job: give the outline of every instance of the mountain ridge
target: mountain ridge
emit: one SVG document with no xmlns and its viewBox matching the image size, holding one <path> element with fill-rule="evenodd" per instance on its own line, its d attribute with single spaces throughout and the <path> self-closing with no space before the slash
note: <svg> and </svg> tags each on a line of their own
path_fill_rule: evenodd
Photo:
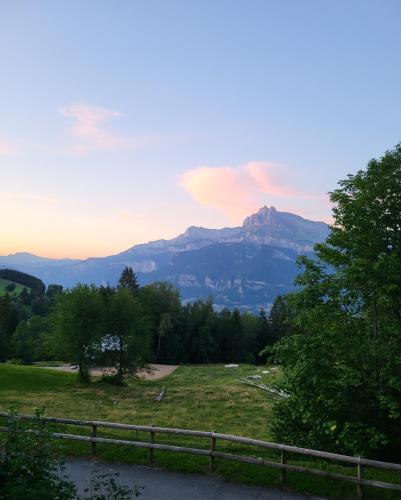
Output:
<svg viewBox="0 0 401 500">
<path fill-rule="evenodd" d="M 216 229 L 192 226 L 176 237 L 168 240 L 162 239 L 136 245 L 115 255 L 82 259 L 50 259 L 23 252 L 7 256 L 0 256 L 0 268 L 8 267 L 37 276 L 46 283 L 58 283 L 70 288 L 78 282 L 115 285 L 124 266 L 130 266 L 137 273 L 139 281 L 143 284 L 158 280 L 167 280 L 179 287 L 184 301 L 213 296 L 217 306 L 232 308 L 236 307 L 252 310 L 262 307 L 268 308 L 276 295 L 293 289 L 293 280 L 297 272 L 296 260 L 299 254 L 312 253 L 314 244 L 323 241 L 329 233 L 329 226 L 323 222 L 312 221 L 295 214 L 279 211 L 272 207 L 264 206 L 256 213 L 245 218 L 241 226 Z M 264 278 L 258 279 L 258 274 Z"/>
</svg>

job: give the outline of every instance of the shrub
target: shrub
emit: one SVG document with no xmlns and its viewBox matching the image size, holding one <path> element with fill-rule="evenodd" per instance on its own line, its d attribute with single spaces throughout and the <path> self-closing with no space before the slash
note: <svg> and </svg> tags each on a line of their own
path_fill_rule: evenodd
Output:
<svg viewBox="0 0 401 500">
<path fill-rule="evenodd" d="M 0 441 L 1 452 L 0 457 L 0 498 L 9 499 L 25 498 L 31 500 L 69 500 L 76 497 L 76 491 L 74 485 L 66 479 L 62 463 L 58 458 L 50 437 L 50 433 L 45 422 L 39 419 L 44 412 L 37 409 L 36 414 L 39 420 L 33 422 L 29 422 L 29 426 L 24 422 L 13 411 L 8 421 L 8 431 Z"/>
</svg>

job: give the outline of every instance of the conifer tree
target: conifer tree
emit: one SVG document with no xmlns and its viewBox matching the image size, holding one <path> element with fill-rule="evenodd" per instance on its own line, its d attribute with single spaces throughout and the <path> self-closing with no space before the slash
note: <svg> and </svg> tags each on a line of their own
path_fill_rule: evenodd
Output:
<svg viewBox="0 0 401 500">
<path fill-rule="evenodd" d="M 131 267 L 126 266 L 122 272 L 122 273 L 118 282 L 118 284 L 117 288 L 121 289 L 122 288 L 127 289 L 134 295 L 136 295 L 140 288 L 138 283 L 137 278 Z"/>
</svg>

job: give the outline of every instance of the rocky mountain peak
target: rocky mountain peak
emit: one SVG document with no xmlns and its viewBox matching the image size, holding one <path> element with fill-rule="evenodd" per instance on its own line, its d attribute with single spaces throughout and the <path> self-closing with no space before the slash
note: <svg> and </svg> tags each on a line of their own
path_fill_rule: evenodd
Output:
<svg viewBox="0 0 401 500">
<path fill-rule="evenodd" d="M 278 217 L 279 213 L 274 206 L 268 207 L 264 205 L 258 212 L 247 217 L 245 219 L 242 226 L 245 229 L 253 226 L 257 226 L 274 224 Z"/>
<path fill-rule="evenodd" d="M 289 248 L 301 253 L 311 251 L 315 243 L 323 241 L 328 236 L 328 227 L 325 223 L 308 220 L 298 215 L 286 212 L 277 211 L 273 206 L 270 207 L 264 206 L 256 213 L 246 218 L 241 228 L 243 240 L 253 242 L 259 244 L 272 245 L 280 247 Z"/>
</svg>

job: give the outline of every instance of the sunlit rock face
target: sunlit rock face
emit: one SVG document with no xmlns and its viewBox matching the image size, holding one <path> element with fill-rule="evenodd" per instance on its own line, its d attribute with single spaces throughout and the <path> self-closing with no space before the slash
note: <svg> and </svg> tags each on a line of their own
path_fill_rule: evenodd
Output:
<svg viewBox="0 0 401 500">
<path fill-rule="evenodd" d="M 328 226 L 323 222 L 318 222 L 305 219 L 297 215 L 285 212 L 279 212 L 273 207 L 263 207 L 256 213 L 246 218 L 243 223 L 241 230 L 243 240 L 260 244 L 264 244 L 287 248 L 291 248 L 299 252 L 305 252 L 312 251 L 314 244 L 322 241 L 328 236 Z"/>
</svg>

